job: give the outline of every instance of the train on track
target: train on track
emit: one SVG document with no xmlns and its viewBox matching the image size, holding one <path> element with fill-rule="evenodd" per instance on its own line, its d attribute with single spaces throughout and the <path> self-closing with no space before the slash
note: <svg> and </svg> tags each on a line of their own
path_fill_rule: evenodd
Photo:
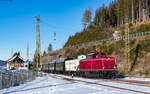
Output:
<svg viewBox="0 0 150 94">
<path fill-rule="evenodd" d="M 78 56 L 78 58 L 77 59 L 69 58 L 61 58 L 54 60 L 52 60 L 52 61 L 48 63 L 44 63 L 42 69 L 42 71 L 49 73 L 54 73 L 58 74 L 71 75 L 83 77 L 98 78 L 111 78 L 116 75 L 117 71 L 116 69 L 115 58 L 113 57 L 106 56 L 106 54 L 99 52 L 100 53 L 96 53 L 88 54 L 88 56 L 82 55 Z"/>
</svg>

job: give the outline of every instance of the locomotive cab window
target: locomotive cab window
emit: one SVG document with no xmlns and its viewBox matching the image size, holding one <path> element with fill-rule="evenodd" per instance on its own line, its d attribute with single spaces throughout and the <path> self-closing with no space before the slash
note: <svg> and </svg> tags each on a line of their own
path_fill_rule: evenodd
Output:
<svg viewBox="0 0 150 94">
<path fill-rule="evenodd" d="M 93 57 L 94 58 L 98 58 L 98 54 L 94 54 Z"/>
<path fill-rule="evenodd" d="M 106 54 L 105 53 L 101 53 L 102 58 L 103 57 L 106 57 Z"/>
</svg>

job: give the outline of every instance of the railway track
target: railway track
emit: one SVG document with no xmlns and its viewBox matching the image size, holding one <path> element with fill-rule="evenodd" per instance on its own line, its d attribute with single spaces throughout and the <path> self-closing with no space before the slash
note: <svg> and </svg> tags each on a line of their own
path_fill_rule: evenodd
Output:
<svg viewBox="0 0 150 94">
<path fill-rule="evenodd" d="M 146 81 L 141 81 L 127 80 L 123 80 L 117 79 L 113 79 L 109 81 L 114 81 L 114 82 L 126 84 L 133 85 L 143 86 L 146 87 L 150 87 L 150 82 Z"/>
<path fill-rule="evenodd" d="M 150 82 L 148 81 L 138 81 L 132 80 L 128 80 L 114 79 L 98 79 L 88 78 L 84 78 L 87 79 L 98 80 L 102 81 L 106 81 L 118 83 L 126 84 L 139 86 L 150 87 Z"/>
<path fill-rule="evenodd" d="M 109 87 L 117 89 L 130 91 L 138 93 L 149 94 L 150 94 L 149 92 L 146 92 L 135 90 L 124 88 L 113 86 L 99 83 L 92 82 L 80 80 L 72 79 L 68 78 L 64 78 L 64 80 L 72 81 L 76 81 L 81 82 L 92 84 L 99 85 L 107 87 Z"/>
<path fill-rule="evenodd" d="M 81 82 L 91 84 L 103 86 L 117 89 L 122 90 L 128 91 L 136 93 L 149 94 L 150 94 L 150 92 L 148 92 L 137 90 L 126 88 L 121 87 L 117 86 L 109 85 L 101 83 L 94 82 L 82 80 L 70 78 L 57 75 L 54 75 L 56 76 L 52 76 L 58 79 L 57 77 L 62 78 L 64 80 L 76 82 Z M 133 82 L 129 81 L 124 80 L 126 81 L 118 80 L 110 80 L 102 79 L 104 80 L 100 79 L 98 80 L 104 81 L 116 82 L 117 83 L 124 84 L 133 85 L 145 87 L 150 87 L 149 85 L 144 82 L 146 84 L 143 84 L 138 81 Z M 97 80 L 99 79 L 95 79 Z"/>
</svg>

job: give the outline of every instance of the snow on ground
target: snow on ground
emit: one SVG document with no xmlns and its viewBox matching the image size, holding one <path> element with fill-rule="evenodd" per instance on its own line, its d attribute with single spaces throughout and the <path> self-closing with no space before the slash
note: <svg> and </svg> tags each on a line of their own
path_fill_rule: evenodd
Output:
<svg viewBox="0 0 150 94">
<path fill-rule="evenodd" d="M 130 77 L 126 77 L 122 79 L 126 80 L 130 80 L 143 81 L 150 81 L 150 78 L 142 78 Z"/>
<path fill-rule="evenodd" d="M 35 80 L 31 82 L 26 83 L 16 87 L 12 87 L 7 89 L 4 89 L 0 91 L 0 94 L 136 94 L 138 93 L 131 92 L 129 91 L 116 89 L 108 87 L 97 85 L 81 82 L 72 82 L 64 80 L 60 77 L 57 77 L 57 75 L 51 74 L 43 77 L 39 77 Z M 86 80 L 99 83 L 103 83 L 111 85 L 114 84 L 114 83 L 110 82 L 101 81 L 85 79 L 76 77 L 74 79 Z M 116 83 L 115 82 L 115 87 L 116 86 L 120 85 Z M 132 87 L 134 88 L 133 85 Z M 127 85 L 126 87 L 128 87 Z M 137 86 L 136 88 L 138 88 Z M 130 87 L 131 89 L 131 86 Z"/>
<path fill-rule="evenodd" d="M 74 77 L 74 79 L 85 81 L 98 83 L 112 86 L 124 88 L 129 89 L 141 91 L 146 92 L 150 92 L 150 85 L 146 85 L 149 86 L 149 87 L 140 86 L 131 84 L 119 83 L 113 81 L 103 80 L 99 80 L 87 79 L 79 77 Z M 128 80 L 136 80 L 136 79 L 139 81 L 143 81 L 141 77 L 140 79 L 139 77 L 139 80 L 138 78 L 134 78 L 130 79 L 131 78 L 127 77 Z M 71 78 L 71 76 L 69 77 L 70 76 L 58 75 L 60 76 L 68 78 Z M 148 78 L 145 80 L 144 81 L 145 81 L 149 81 L 150 79 Z M 143 78 L 143 80 L 144 79 L 146 78 Z"/>
</svg>

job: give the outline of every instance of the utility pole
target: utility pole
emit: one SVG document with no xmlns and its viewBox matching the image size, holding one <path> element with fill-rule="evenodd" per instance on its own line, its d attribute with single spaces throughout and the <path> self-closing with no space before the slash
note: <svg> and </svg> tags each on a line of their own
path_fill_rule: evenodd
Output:
<svg viewBox="0 0 150 94">
<path fill-rule="evenodd" d="M 40 18 L 39 20 L 39 29 L 38 27 L 39 35 L 39 60 L 40 58 L 39 63 L 40 61 L 39 67 L 41 71 L 42 68 L 42 63 L 41 50 L 41 44 L 40 31 Z"/>
<path fill-rule="evenodd" d="M 134 22 L 134 0 L 132 0 L 132 25 Z"/>
<path fill-rule="evenodd" d="M 125 71 L 128 72 L 130 71 L 130 64 L 131 66 L 130 61 L 130 51 L 129 40 L 130 42 L 129 35 L 129 23 L 126 23 L 125 28 L 125 63 L 124 68 L 125 66 Z"/>
<path fill-rule="evenodd" d="M 29 43 L 27 43 L 27 61 L 29 61 Z"/>
<path fill-rule="evenodd" d="M 38 23 L 36 25 L 36 70 L 38 67 L 38 62 L 39 64 L 38 60 L 39 62 L 38 56 L 39 58 L 38 49 Z M 38 22 L 38 20 L 36 21 Z"/>
<path fill-rule="evenodd" d="M 37 70 L 41 70 L 42 66 L 41 53 L 41 45 L 40 32 L 40 18 L 39 17 L 35 17 L 37 18 L 36 29 L 36 68 Z"/>
<path fill-rule="evenodd" d="M 13 56 L 14 52 L 13 53 L 13 48 L 11 48 L 11 56 Z"/>
</svg>

